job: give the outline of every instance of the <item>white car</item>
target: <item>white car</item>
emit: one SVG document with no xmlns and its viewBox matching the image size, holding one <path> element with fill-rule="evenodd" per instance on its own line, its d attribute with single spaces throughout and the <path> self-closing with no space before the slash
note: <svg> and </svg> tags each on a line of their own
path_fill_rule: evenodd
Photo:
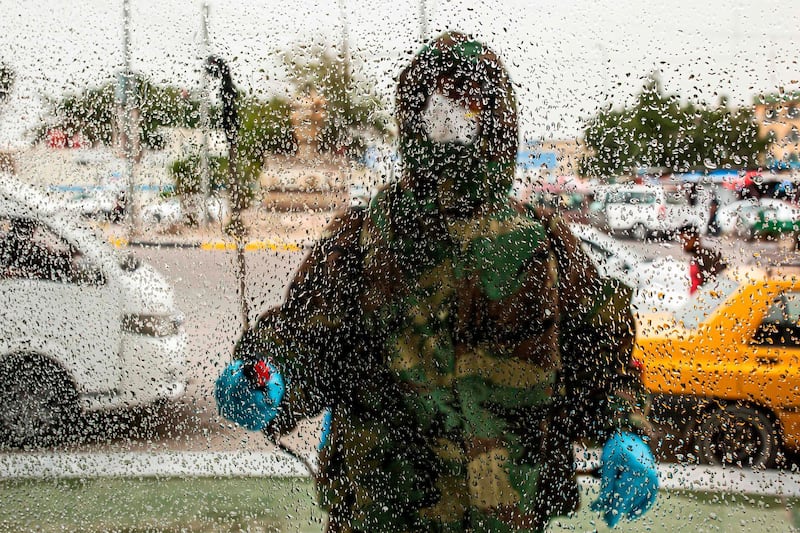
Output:
<svg viewBox="0 0 800 533">
<path fill-rule="evenodd" d="M 79 192 L 73 195 L 68 202 L 67 208 L 77 211 L 83 216 L 90 219 L 107 220 L 114 222 L 119 222 L 123 213 L 124 205 L 124 192 L 120 190 L 102 189 L 97 189 Z"/>
<path fill-rule="evenodd" d="M 183 218 L 182 208 L 178 199 L 173 198 L 168 200 L 162 201 L 145 206 L 141 211 L 140 216 L 141 223 L 143 228 L 152 229 L 164 229 L 182 222 Z"/>
<path fill-rule="evenodd" d="M 602 276 L 616 278 L 635 290 L 632 306 L 637 310 L 651 312 L 658 310 L 672 311 L 679 308 L 689 299 L 689 268 L 687 263 L 668 257 L 649 259 L 636 252 L 625 244 L 591 226 L 576 224 L 571 224 L 570 229 L 580 241 L 582 247 Z"/>
<path fill-rule="evenodd" d="M 82 223 L 74 212 L 13 180 L 9 175 L 0 179 L 0 332 L 0 440 L 15 446 L 46 444 L 68 432 L 72 421 L 77 421 L 84 411 L 145 404 L 181 397 L 187 385 L 185 365 L 186 335 L 172 289 L 162 275 L 150 267 L 115 249 Z"/>
<path fill-rule="evenodd" d="M 723 234 L 742 236 L 749 236 L 750 230 L 757 221 L 759 211 L 765 209 L 777 215 L 788 217 L 797 216 L 797 208 L 792 206 L 785 201 L 771 198 L 749 198 L 744 200 L 740 200 L 719 208 L 716 215 L 717 225 Z"/>
<path fill-rule="evenodd" d="M 181 223 L 185 220 L 182 206 L 178 198 L 172 198 L 145 206 L 142 210 L 140 216 L 143 228 L 162 230 Z M 210 221 L 217 223 L 222 223 L 226 221 L 229 216 L 229 209 L 227 204 L 223 199 L 211 196 L 206 201 L 206 205 L 207 215 Z"/>
<path fill-rule="evenodd" d="M 605 190 L 603 197 L 606 224 L 611 232 L 628 235 L 637 240 L 643 240 L 652 234 L 668 234 L 674 232 L 687 225 L 692 225 L 704 231 L 707 225 L 708 211 L 705 201 L 698 201 L 696 205 L 691 205 L 686 191 L 679 187 L 669 188 L 657 185 L 631 185 L 612 186 Z"/>
</svg>

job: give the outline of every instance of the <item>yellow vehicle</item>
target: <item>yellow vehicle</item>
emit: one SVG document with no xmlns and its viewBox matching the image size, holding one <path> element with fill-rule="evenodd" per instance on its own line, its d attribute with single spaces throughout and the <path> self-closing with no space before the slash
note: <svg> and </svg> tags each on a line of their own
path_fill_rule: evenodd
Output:
<svg viewBox="0 0 800 533">
<path fill-rule="evenodd" d="M 700 289 L 682 310 L 669 314 L 638 316 L 638 334 L 634 357 L 642 364 L 644 382 L 654 395 L 654 411 L 657 421 L 671 420 L 679 443 L 701 460 L 714 464 L 735 464 L 765 467 L 773 464 L 781 445 L 790 450 L 800 450 L 800 268 L 784 267 L 780 269 L 741 269 L 726 271 L 713 283 Z"/>
</svg>

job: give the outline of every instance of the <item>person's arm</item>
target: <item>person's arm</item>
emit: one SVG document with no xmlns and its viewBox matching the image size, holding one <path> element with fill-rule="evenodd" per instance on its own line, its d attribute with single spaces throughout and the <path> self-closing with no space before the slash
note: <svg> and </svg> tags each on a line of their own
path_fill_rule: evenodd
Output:
<svg viewBox="0 0 800 533">
<path fill-rule="evenodd" d="M 355 376 L 349 375 L 351 347 L 358 335 L 358 298 L 360 289 L 361 255 L 358 243 L 363 217 L 357 212 L 348 212 L 335 219 L 326 230 L 326 234 L 314 247 L 296 274 L 288 289 L 285 302 L 261 315 L 254 326 L 237 342 L 233 358 L 243 361 L 245 365 L 252 365 L 259 361 L 268 361 L 282 376 L 286 389 L 275 419 L 270 424 L 269 429 L 283 432 L 291 430 L 300 419 L 316 415 L 339 400 L 344 385 Z"/>
<path fill-rule="evenodd" d="M 641 381 L 640 364 L 632 359 L 635 326 L 630 304 L 633 290 L 617 280 L 601 278 L 564 221 L 556 216 L 545 220 L 558 265 L 560 308 L 560 344 L 562 361 L 564 414 L 570 419 L 575 438 L 587 437 L 601 442 L 617 431 L 629 431 L 645 436 L 651 436 L 651 426 L 647 419 L 649 397 Z"/>
<path fill-rule="evenodd" d="M 568 422 L 573 438 L 587 437 L 602 444 L 599 496 L 590 507 L 599 513 L 609 527 L 614 527 L 621 519 L 636 520 L 653 506 L 657 498 L 659 482 L 655 459 L 646 441 L 653 434 L 647 416 L 649 397 L 641 381 L 640 366 L 631 358 L 634 339 L 634 323 L 630 307 L 631 289 L 618 281 L 601 279 L 564 222 L 555 218 L 548 221 L 552 245 L 558 261 L 560 305 L 560 339 L 563 379 L 561 413 Z"/>
</svg>

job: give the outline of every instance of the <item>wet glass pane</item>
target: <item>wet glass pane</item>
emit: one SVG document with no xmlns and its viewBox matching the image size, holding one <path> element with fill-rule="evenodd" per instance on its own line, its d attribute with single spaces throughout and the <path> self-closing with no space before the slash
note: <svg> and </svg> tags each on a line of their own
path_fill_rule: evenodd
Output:
<svg viewBox="0 0 800 533">
<path fill-rule="evenodd" d="M 5 46 L 0 53 L 0 514 L 0 530 L 177 531 L 520 531 L 798 528 L 800 280 L 800 87 L 795 60 L 800 13 L 792 3 L 590 3 L 291 0 L 279 5 L 234 1 L 163 2 L 82 0 L 42 6 L 5 2 L 0 24 Z"/>
</svg>

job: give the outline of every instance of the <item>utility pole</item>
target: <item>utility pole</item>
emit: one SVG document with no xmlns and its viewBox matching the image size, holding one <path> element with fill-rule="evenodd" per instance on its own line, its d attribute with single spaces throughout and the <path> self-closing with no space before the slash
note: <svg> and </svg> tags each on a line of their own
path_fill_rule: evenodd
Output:
<svg viewBox="0 0 800 533">
<path fill-rule="evenodd" d="M 136 82 L 132 74 L 130 64 L 130 0 L 123 0 L 123 71 L 119 81 L 123 118 L 122 122 L 123 128 L 123 147 L 125 159 L 125 175 L 127 187 L 125 206 L 129 242 L 135 234 L 137 229 L 137 219 L 134 180 L 134 146 L 139 144 L 134 142 L 133 136 L 138 134 L 133 123 L 133 110 L 136 91 Z"/>
<path fill-rule="evenodd" d="M 209 76 L 206 68 L 200 68 L 200 121 L 199 126 L 203 134 L 203 140 L 200 149 L 200 190 L 201 202 L 199 223 L 204 226 L 209 223 L 208 198 L 211 192 L 211 180 L 208 165 L 209 140 L 208 131 L 211 126 L 208 114 L 209 84 Z M 202 2 L 200 18 L 200 54 L 197 58 L 204 63 L 208 55 L 208 2 Z"/>
<path fill-rule="evenodd" d="M 209 75 L 206 68 L 201 68 L 200 121 L 200 127 L 202 131 L 202 145 L 200 155 L 200 185 L 202 200 L 200 222 L 203 226 L 209 223 L 208 202 L 210 191 L 210 179 L 208 159 L 209 149 L 209 130 L 210 126 L 209 111 Z M 208 20 L 209 14 L 209 4 L 203 1 L 201 15 L 201 49 L 199 59 L 204 62 L 209 54 Z"/>
<path fill-rule="evenodd" d="M 240 310 L 243 331 L 247 331 L 249 327 L 249 307 L 246 290 L 246 266 L 244 246 L 247 229 L 242 219 L 241 215 L 247 203 L 246 192 L 246 185 L 241 182 L 238 146 L 239 136 L 238 95 L 232 77 L 229 65 L 223 59 L 213 56 L 208 56 L 205 67 L 208 74 L 220 80 L 220 95 L 222 102 L 222 126 L 225 133 L 229 151 L 229 187 L 231 207 L 231 219 L 225 231 L 234 238 L 236 249 L 236 271 L 239 284 Z"/>
<path fill-rule="evenodd" d="M 344 75 L 345 89 L 349 91 L 351 78 L 351 56 L 349 42 L 349 30 L 345 8 L 345 0 L 339 0 L 340 18 L 342 26 L 342 51 L 345 70 Z"/>
<path fill-rule="evenodd" d="M 426 0 L 419 0 L 420 24 L 420 39 L 423 44 L 427 42 L 428 38 L 428 16 L 427 11 Z"/>
</svg>

